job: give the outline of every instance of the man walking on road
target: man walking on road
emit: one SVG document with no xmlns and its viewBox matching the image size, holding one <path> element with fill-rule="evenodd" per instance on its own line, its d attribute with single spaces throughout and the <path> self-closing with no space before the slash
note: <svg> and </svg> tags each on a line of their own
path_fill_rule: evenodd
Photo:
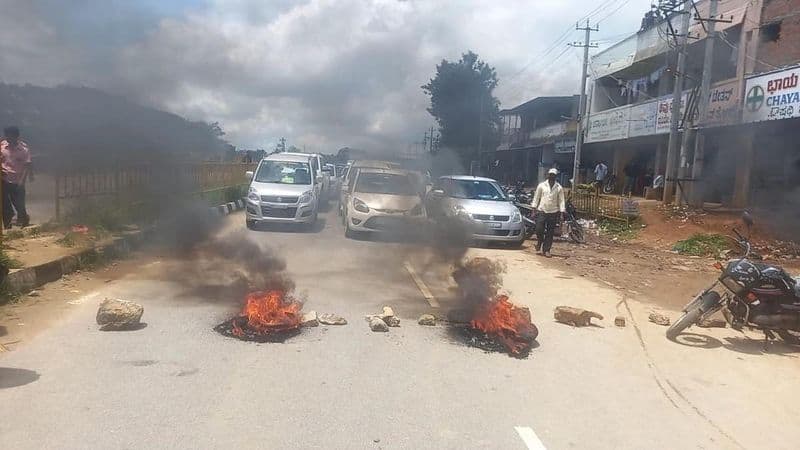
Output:
<svg viewBox="0 0 800 450">
<path fill-rule="evenodd" d="M 0 164 L 2 168 L 2 211 L 4 228 L 10 228 L 12 219 L 16 210 L 17 226 L 24 227 L 29 224 L 29 217 L 26 210 L 25 201 L 25 182 L 29 177 L 32 182 L 34 178 L 31 163 L 31 157 L 27 144 L 20 139 L 20 133 L 17 127 L 12 126 L 4 128 L 4 137 L 0 142 Z"/>
<path fill-rule="evenodd" d="M 532 202 L 532 206 L 537 216 L 536 225 L 537 241 L 536 248 L 537 252 L 541 252 L 546 257 L 551 257 L 551 249 L 556 225 L 559 219 L 559 216 L 565 214 L 565 200 L 563 188 L 556 180 L 558 173 L 557 169 L 553 168 L 548 171 L 547 180 L 538 185 Z"/>
</svg>

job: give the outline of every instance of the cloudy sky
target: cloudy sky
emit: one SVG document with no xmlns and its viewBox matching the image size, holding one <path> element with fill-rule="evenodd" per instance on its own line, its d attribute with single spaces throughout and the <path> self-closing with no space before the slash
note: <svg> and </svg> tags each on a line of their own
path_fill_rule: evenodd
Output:
<svg viewBox="0 0 800 450">
<path fill-rule="evenodd" d="M 590 16 L 592 23 L 600 21 L 600 32 L 594 35 L 603 48 L 638 29 L 638 25 L 651 0 L 149 0 L 0 0 L 0 29 L 4 30 L 0 43 L 0 81 L 41 85 L 71 84 L 95 87 L 194 119 L 221 122 L 231 143 L 245 147 L 271 147 L 283 135 L 291 144 L 329 153 L 342 146 L 381 149 L 403 149 L 420 138 L 432 120 L 426 111 L 427 99 L 419 87 L 433 76 L 436 64 L 443 59 L 455 59 L 470 49 L 497 69 L 500 85 L 495 93 L 507 108 L 538 95 L 570 95 L 578 90 L 581 50 L 568 48 L 565 44 L 583 38 L 574 28 L 575 21 Z"/>
</svg>

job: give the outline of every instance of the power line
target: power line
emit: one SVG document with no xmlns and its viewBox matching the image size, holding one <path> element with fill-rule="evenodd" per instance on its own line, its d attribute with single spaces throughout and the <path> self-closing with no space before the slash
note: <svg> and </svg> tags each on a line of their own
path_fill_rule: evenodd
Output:
<svg viewBox="0 0 800 450">
<path fill-rule="evenodd" d="M 614 14 L 631 1 L 629 0 L 625 0 L 624 2 L 617 6 L 617 8 L 612 11 L 601 19 L 596 22 L 598 25 L 608 18 Z"/>
</svg>

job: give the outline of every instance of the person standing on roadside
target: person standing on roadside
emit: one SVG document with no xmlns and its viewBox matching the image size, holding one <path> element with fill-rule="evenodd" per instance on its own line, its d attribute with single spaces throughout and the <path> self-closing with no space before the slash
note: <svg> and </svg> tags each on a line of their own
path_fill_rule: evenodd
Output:
<svg viewBox="0 0 800 450">
<path fill-rule="evenodd" d="M 594 169 L 595 179 L 595 186 L 597 190 L 602 189 L 603 183 L 608 172 L 608 168 L 604 161 L 600 160 L 597 164 Z"/>
<path fill-rule="evenodd" d="M 26 143 L 20 139 L 20 130 L 14 126 L 4 128 L 4 136 L 0 143 L 0 164 L 2 168 L 2 211 L 4 228 L 11 228 L 12 219 L 16 211 L 17 226 L 24 227 L 29 226 L 29 217 L 26 210 L 25 201 L 25 183 L 27 179 L 34 180 L 30 152 Z"/>
<path fill-rule="evenodd" d="M 554 168 L 548 171 L 547 180 L 538 185 L 532 202 L 532 206 L 536 214 L 536 227 L 537 239 L 536 250 L 549 258 L 555 231 L 555 228 L 560 216 L 565 213 L 565 198 L 563 188 L 556 180 L 558 174 L 558 170 Z"/>
</svg>

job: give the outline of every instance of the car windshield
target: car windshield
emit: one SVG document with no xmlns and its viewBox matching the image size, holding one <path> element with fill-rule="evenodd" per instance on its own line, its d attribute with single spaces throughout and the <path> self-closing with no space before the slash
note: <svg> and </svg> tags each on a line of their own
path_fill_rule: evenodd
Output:
<svg viewBox="0 0 800 450">
<path fill-rule="evenodd" d="M 462 199 L 500 201 L 506 201 L 507 197 L 495 183 L 483 180 L 451 180 L 449 184 L 447 193 L 450 197 Z"/>
<path fill-rule="evenodd" d="M 270 183 L 296 185 L 307 185 L 311 184 L 311 172 L 308 163 L 302 162 L 268 161 L 264 161 L 259 168 L 254 181 L 261 183 Z"/>
<path fill-rule="evenodd" d="M 415 191 L 411 182 L 408 176 L 404 175 L 384 173 L 361 173 L 358 178 L 355 188 L 355 192 L 365 193 L 403 195 L 414 195 Z"/>
</svg>

